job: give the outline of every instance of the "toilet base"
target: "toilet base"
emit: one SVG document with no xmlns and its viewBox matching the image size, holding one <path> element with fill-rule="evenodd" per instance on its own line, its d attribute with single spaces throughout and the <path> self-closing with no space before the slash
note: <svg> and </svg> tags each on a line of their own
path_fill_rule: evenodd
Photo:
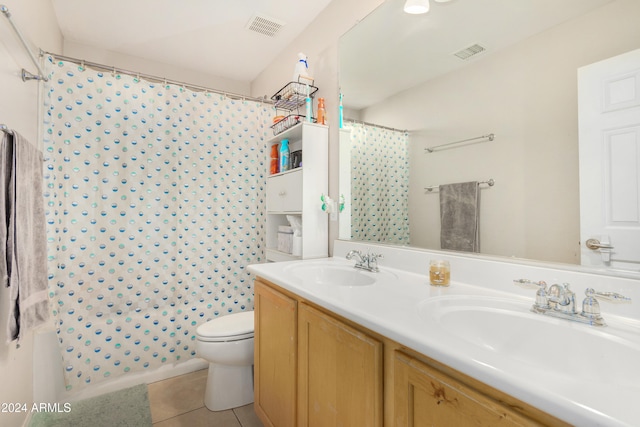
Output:
<svg viewBox="0 0 640 427">
<path fill-rule="evenodd" d="M 209 364 L 207 383 L 204 400 L 205 406 L 212 411 L 220 411 L 234 408 L 246 405 L 254 402 L 253 381 L 253 365 L 240 366 L 224 365 L 213 363 Z"/>
</svg>

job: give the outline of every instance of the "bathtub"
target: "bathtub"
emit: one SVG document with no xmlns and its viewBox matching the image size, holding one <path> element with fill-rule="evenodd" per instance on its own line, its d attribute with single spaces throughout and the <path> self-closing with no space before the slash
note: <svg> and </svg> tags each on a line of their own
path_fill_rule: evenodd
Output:
<svg viewBox="0 0 640 427">
<path fill-rule="evenodd" d="M 51 403 L 76 401 L 131 387 L 143 383 L 147 384 L 187 373 L 207 368 L 209 364 L 201 358 L 195 358 L 182 362 L 163 365 L 155 369 L 131 373 L 110 379 L 78 389 L 67 391 L 65 385 L 61 355 L 56 332 L 52 326 L 35 330 L 34 335 L 33 357 L 34 361 L 33 376 L 34 402 L 47 402 Z"/>
</svg>

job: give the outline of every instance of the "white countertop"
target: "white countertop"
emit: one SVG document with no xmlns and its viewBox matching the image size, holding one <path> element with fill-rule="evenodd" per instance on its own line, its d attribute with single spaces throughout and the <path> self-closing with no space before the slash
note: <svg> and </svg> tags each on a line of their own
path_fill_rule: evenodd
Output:
<svg viewBox="0 0 640 427">
<path fill-rule="evenodd" d="M 362 273 L 375 276 L 377 283 L 367 286 L 326 286 L 291 275 L 292 267 L 303 264 L 328 264 L 339 266 L 353 266 L 354 262 L 338 257 L 323 259 L 254 265 L 249 266 L 249 271 L 339 315 L 511 395 L 556 417 L 572 424 L 584 426 L 640 426 L 640 411 L 636 406 L 640 400 L 640 384 L 617 384 L 606 380 L 606 373 L 600 372 L 575 380 L 531 369 L 515 360 L 494 351 L 475 350 L 448 335 L 438 328 L 427 329 L 418 309 L 419 302 L 446 295 L 467 295 L 510 300 L 527 312 L 534 300 L 534 291 L 525 292 L 517 291 L 511 292 L 466 284 L 453 280 L 450 287 L 434 287 L 429 285 L 427 276 L 381 265 L 381 273 Z M 609 315 L 606 319 L 614 331 L 619 322 L 626 337 L 636 341 L 640 350 L 639 323 L 634 319 L 619 318 Z M 639 363 L 627 368 L 634 371 L 632 377 L 638 377 Z M 574 362 L 588 365 L 588 354 Z M 547 360 L 548 366 L 556 366 L 560 360 Z M 550 319 L 541 315 L 549 322 L 568 322 L 561 319 Z M 589 326 L 576 323 L 574 328 L 591 328 Z M 452 279 L 456 277 L 453 263 L 452 268 Z"/>
</svg>

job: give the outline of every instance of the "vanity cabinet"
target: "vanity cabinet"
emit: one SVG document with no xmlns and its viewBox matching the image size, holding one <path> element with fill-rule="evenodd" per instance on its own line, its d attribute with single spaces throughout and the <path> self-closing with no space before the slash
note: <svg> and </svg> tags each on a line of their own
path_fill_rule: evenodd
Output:
<svg viewBox="0 0 640 427">
<path fill-rule="evenodd" d="M 394 351 L 394 374 L 394 406 L 395 420 L 394 427 L 440 426 L 471 426 L 477 427 L 510 426 L 531 426 L 540 424 L 522 416 L 505 405 L 445 374 L 429 365 L 398 351 Z"/>
<path fill-rule="evenodd" d="M 322 312 L 303 302 L 299 307 L 298 324 L 298 426 L 382 426 L 383 378 L 383 346 L 381 342 L 333 317 Z"/>
<path fill-rule="evenodd" d="M 327 310 L 262 278 L 257 278 L 255 289 L 255 410 L 265 426 L 374 426 L 402 427 L 437 426 L 569 426 L 561 421 L 504 393 Z"/>
<path fill-rule="evenodd" d="M 254 340 L 254 409 L 263 422 L 265 426 L 292 427 L 296 426 L 297 334 L 297 304 L 296 300 L 277 291 L 257 279 L 255 283 L 254 318 L 255 327 Z"/>
<path fill-rule="evenodd" d="M 288 139 L 290 152 L 302 151 L 302 166 L 286 171 L 268 176 L 266 182 L 266 245 L 265 256 L 268 261 L 284 261 L 323 257 L 328 256 L 328 215 L 322 211 L 321 196 L 328 194 L 328 127 L 313 123 L 301 122 L 268 140 L 266 153 L 269 157 L 272 147 L 279 144 L 284 139 Z M 278 250 L 278 227 L 290 225 L 286 215 L 294 215 L 302 219 L 302 236 L 301 255 L 295 255 Z M 270 156 L 266 164 L 270 165 Z"/>
<path fill-rule="evenodd" d="M 383 425 L 383 343 L 300 300 L 258 278 L 255 289 L 254 409 L 265 426 L 363 426 L 378 427 Z"/>
</svg>

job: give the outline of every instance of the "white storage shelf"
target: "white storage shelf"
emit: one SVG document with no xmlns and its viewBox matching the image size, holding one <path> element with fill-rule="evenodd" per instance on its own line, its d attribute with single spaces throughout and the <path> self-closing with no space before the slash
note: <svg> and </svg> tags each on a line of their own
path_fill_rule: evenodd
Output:
<svg viewBox="0 0 640 427">
<path fill-rule="evenodd" d="M 268 176 L 266 202 L 267 215 L 266 222 L 266 257 L 268 261 L 283 261 L 324 257 L 328 256 L 328 215 L 321 210 L 321 194 L 328 194 L 328 126 L 305 122 L 297 125 L 277 135 L 269 140 L 266 155 L 270 155 L 272 145 L 277 144 L 284 139 L 289 139 L 290 151 L 302 150 L 302 167 Z M 302 256 L 294 256 L 277 250 L 278 234 L 278 226 L 289 225 L 286 215 L 296 215 L 302 218 Z"/>
</svg>

